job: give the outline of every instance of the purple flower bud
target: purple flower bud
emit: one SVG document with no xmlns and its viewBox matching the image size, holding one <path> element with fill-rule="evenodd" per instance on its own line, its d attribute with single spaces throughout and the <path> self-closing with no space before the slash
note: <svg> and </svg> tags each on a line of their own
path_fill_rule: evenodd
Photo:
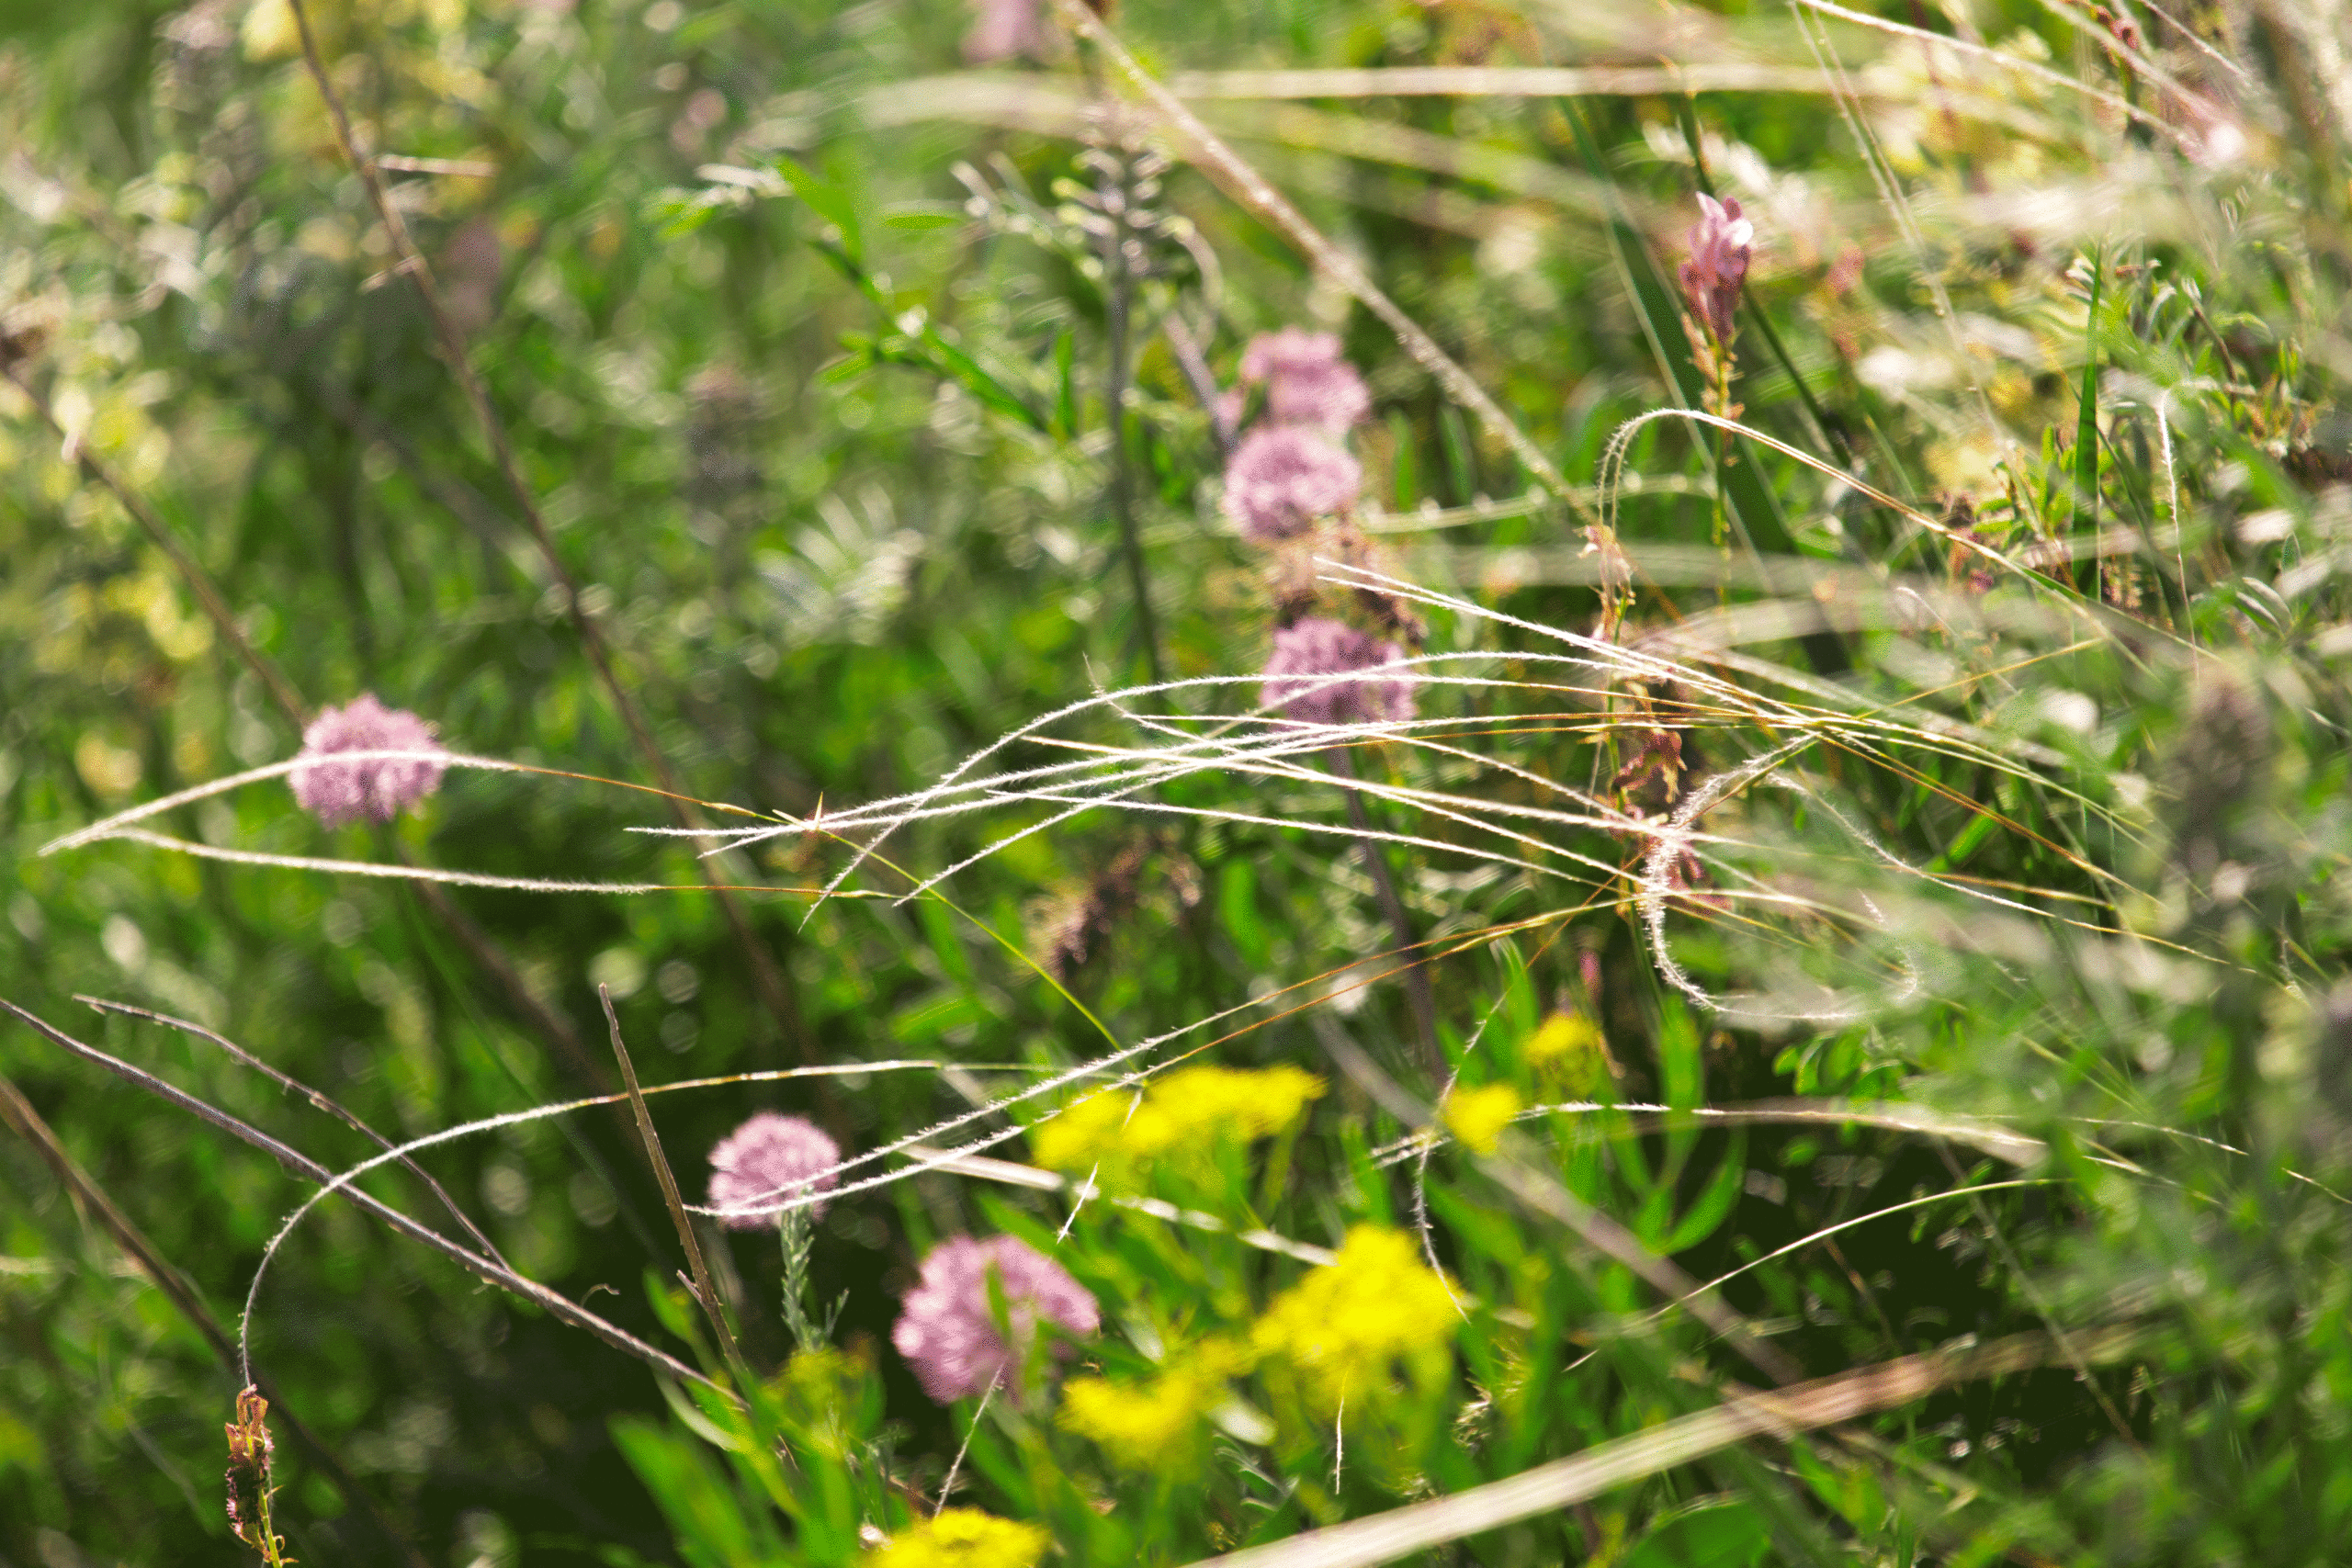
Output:
<svg viewBox="0 0 2352 1568">
<path fill-rule="evenodd" d="M 1244 385 L 1263 383 L 1267 389 L 1267 416 L 1273 423 L 1308 425 L 1342 433 L 1364 419 L 1370 412 L 1370 396 L 1359 373 L 1341 356 L 1337 335 L 1286 328 L 1278 333 L 1255 336 L 1246 348 L 1239 365 L 1239 378 Z"/>
<path fill-rule="evenodd" d="M 967 64 L 981 65 L 1022 55 L 1035 57 L 1041 53 L 1046 41 L 1041 0 L 973 0 L 979 17 L 963 39 L 962 51 Z"/>
<path fill-rule="evenodd" d="M 922 1261 L 919 1284 L 904 1297 L 903 1312 L 892 1332 L 892 1343 L 911 1365 L 925 1392 L 942 1404 L 981 1393 L 1002 1376 L 1009 1397 L 1019 1398 L 1015 1382 L 1034 1346 L 1040 1319 L 1051 1322 L 1073 1338 L 1091 1337 L 1100 1329 L 1100 1315 L 1095 1298 L 1057 1263 L 1016 1237 L 1001 1235 L 980 1240 L 959 1235 L 939 1245 Z M 989 1280 L 993 1273 L 1006 1305 L 1014 1344 L 1007 1345 L 991 1313 Z M 1055 1352 L 1066 1357 L 1070 1348 L 1063 1344 Z"/>
<path fill-rule="evenodd" d="M 1255 429 L 1241 439 L 1225 470 L 1224 511 L 1257 543 L 1272 543 L 1305 532 L 1317 518 L 1339 513 L 1352 504 L 1362 485 L 1362 471 L 1354 458 L 1306 427 L 1277 426 Z"/>
<path fill-rule="evenodd" d="M 1754 224 L 1742 217 L 1740 204 L 1736 198 L 1720 201 L 1703 193 L 1698 197 L 1702 214 L 1685 237 L 1690 254 L 1678 275 L 1692 316 L 1709 327 L 1718 344 L 1728 343 L 1736 331 L 1735 312 L 1752 253 Z"/>
<path fill-rule="evenodd" d="M 305 730 L 300 759 L 342 752 L 395 750 L 417 752 L 415 760 L 390 758 L 297 767 L 287 776 L 298 804 L 331 829 L 365 817 L 384 822 L 438 788 L 446 765 L 433 727 L 411 712 L 385 708 L 372 694 L 364 694 L 342 708 L 324 707 Z"/>
<path fill-rule="evenodd" d="M 1408 681 L 1371 675 L 1354 679 L 1327 679 L 1360 671 L 1374 671 L 1402 666 L 1399 648 L 1337 620 L 1309 615 L 1276 631 L 1273 652 L 1265 668 L 1261 704 L 1282 717 L 1324 725 L 1367 721 L 1402 721 L 1416 712 Z"/>
<path fill-rule="evenodd" d="M 764 1111 L 753 1115 L 711 1149 L 708 1207 L 722 1211 L 722 1222 L 731 1229 L 754 1230 L 775 1224 L 776 1213 L 787 1200 L 808 1192 L 828 1190 L 838 1185 L 839 1146 L 826 1133 L 801 1118 Z M 811 1206 L 810 1213 L 822 1213 L 822 1203 Z"/>
</svg>

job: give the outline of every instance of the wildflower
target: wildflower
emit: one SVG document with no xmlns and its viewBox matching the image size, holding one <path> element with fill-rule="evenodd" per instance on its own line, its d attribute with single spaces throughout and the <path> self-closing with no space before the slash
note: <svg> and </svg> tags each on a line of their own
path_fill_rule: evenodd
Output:
<svg viewBox="0 0 2352 1568">
<path fill-rule="evenodd" d="M 1317 518 L 1340 513 L 1351 505 L 1362 485 L 1362 469 L 1355 459 L 1310 429 L 1296 425 L 1257 428 L 1242 438 L 1225 469 L 1224 509 L 1248 536 L 1258 543 L 1273 543 L 1306 531 Z"/>
<path fill-rule="evenodd" d="M 1283 1361 L 1305 1375 L 1322 1405 L 1334 1406 L 1386 1377 L 1389 1368 L 1400 1358 L 1431 1350 L 1448 1340 L 1460 1316 L 1442 1278 L 1424 1265 L 1408 1235 L 1394 1229 L 1363 1224 L 1351 1229 L 1334 1262 L 1313 1271 L 1273 1302 L 1253 1329 L 1252 1345 L 1261 1355 Z"/>
<path fill-rule="evenodd" d="M 1275 631 L 1273 652 L 1265 668 L 1261 705 L 1284 717 L 1311 724 L 1330 725 L 1360 721 L 1401 721 L 1412 717 L 1416 708 L 1408 681 L 1368 675 L 1355 679 L 1334 679 L 1354 671 L 1374 671 L 1401 667 L 1402 653 L 1396 646 L 1329 617 L 1306 616 Z"/>
<path fill-rule="evenodd" d="M 1018 56 L 1038 56 L 1047 40 L 1042 15 L 1042 0 L 974 0 L 978 17 L 963 40 L 962 51 L 967 64 L 986 64 Z"/>
<path fill-rule="evenodd" d="M 939 1245 L 923 1260 L 918 1284 L 904 1299 L 904 1310 L 892 1333 L 892 1343 L 911 1364 L 927 1394 L 942 1404 L 978 1394 L 1010 1371 L 1016 1381 L 1035 1344 L 1040 1318 L 1075 1337 L 1091 1337 L 1100 1327 L 1096 1299 L 1057 1264 L 1014 1236 L 1000 1235 L 982 1240 L 959 1235 Z M 991 1293 L 1001 1294 L 1013 1342 L 1008 1345 L 992 1311 Z M 1008 1393 L 1018 1398 L 1018 1384 L 1009 1383 Z M 1067 1356 L 1069 1347 L 1057 1346 L 1056 1353 Z"/>
<path fill-rule="evenodd" d="M 296 767 L 288 777 L 297 803 L 331 829 L 365 817 L 384 822 L 438 788 L 446 765 L 432 726 L 409 711 L 385 708 L 372 694 L 364 694 L 343 708 L 324 707 L 305 729 L 300 758 L 322 757 L 346 751 L 411 751 L 418 754 L 413 759 L 391 758 Z"/>
<path fill-rule="evenodd" d="M 1685 237 L 1690 254 L 1677 273 L 1693 317 L 1708 328 L 1718 344 L 1728 344 L 1735 332 L 1734 315 L 1752 254 L 1753 222 L 1743 218 L 1739 202 L 1736 198 L 1720 201 L 1703 193 L 1698 197 L 1702 214 Z"/>
<path fill-rule="evenodd" d="M 708 1204 L 729 1228 L 752 1231 L 773 1223 L 786 1201 L 801 1193 L 827 1190 L 838 1185 L 839 1175 L 831 1168 L 840 1161 L 840 1147 L 827 1134 L 805 1119 L 764 1111 L 753 1115 L 712 1148 Z M 812 1214 L 821 1213 L 822 1203 L 811 1205 Z"/>
<path fill-rule="evenodd" d="M 1458 1088 L 1447 1096 L 1442 1108 L 1443 1122 L 1463 1144 L 1480 1156 L 1491 1155 L 1497 1149 L 1501 1133 L 1518 1114 L 1523 1103 L 1516 1091 L 1508 1085 L 1492 1085 L 1476 1088 Z"/>
<path fill-rule="evenodd" d="M 789 1427 L 808 1446 L 840 1461 L 857 1452 L 864 1434 L 860 1410 L 875 1380 L 870 1343 L 862 1337 L 848 1349 L 820 1344 L 797 1350 L 767 1387 L 781 1406 Z"/>
<path fill-rule="evenodd" d="M 1585 1013 L 1559 1011 L 1550 1014 L 1521 1047 L 1522 1059 L 1551 1085 L 1574 1097 L 1586 1097 L 1596 1091 L 1606 1075 L 1608 1060 L 1606 1041 L 1598 1024 Z"/>
<path fill-rule="evenodd" d="M 267 1402 L 251 1385 L 238 1394 L 235 1401 L 236 1422 L 224 1424 L 231 1458 L 225 1472 L 227 1517 L 236 1539 L 261 1552 L 266 1562 L 279 1562 L 284 1548 L 284 1539 L 273 1532 L 271 1501 L 276 1489 L 272 1475 L 274 1440 L 266 1424 Z"/>
<path fill-rule="evenodd" d="M 1098 1443 L 1118 1465 L 1136 1471 L 1161 1470 L 1193 1456 L 1203 1418 L 1224 1399 L 1227 1380 L 1247 1367 L 1247 1349 L 1228 1342 L 1210 1341 L 1145 1385 L 1125 1385 L 1092 1377 L 1072 1380 L 1063 1390 L 1057 1421 L 1065 1428 Z"/>
<path fill-rule="evenodd" d="M 1338 336 L 1287 328 L 1278 333 L 1257 334 L 1246 347 L 1238 370 L 1243 386 L 1264 384 L 1267 392 L 1266 415 L 1276 425 L 1306 425 L 1342 433 L 1363 420 L 1370 412 L 1370 396 L 1359 373 L 1340 355 Z"/>
<path fill-rule="evenodd" d="M 1248 1143 L 1288 1129 L 1324 1089 L 1323 1079 L 1290 1066 L 1252 1072 L 1207 1066 L 1181 1069 L 1154 1081 L 1138 1100 L 1131 1092 L 1112 1089 L 1075 1102 L 1036 1132 L 1033 1146 L 1036 1162 L 1052 1169 L 1085 1171 L 1100 1166 L 1114 1184 L 1131 1183 L 1146 1167 L 1172 1157 L 1195 1159 L 1223 1138 Z"/>
<path fill-rule="evenodd" d="M 951 1507 L 913 1524 L 862 1560 L 864 1568 L 1034 1568 L 1052 1544 L 1049 1533 L 1038 1526 L 999 1518 L 974 1509 Z"/>
</svg>

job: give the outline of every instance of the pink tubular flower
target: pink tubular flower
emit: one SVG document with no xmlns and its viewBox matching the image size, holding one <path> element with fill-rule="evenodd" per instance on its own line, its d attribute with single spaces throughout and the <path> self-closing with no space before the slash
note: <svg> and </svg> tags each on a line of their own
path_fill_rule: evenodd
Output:
<svg viewBox="0 0 2352 1568">
<path fill-rule="evenodd" d="M 978 17 L 963 40 L 962 51 L 967 64 L 981 65 L 1021 55 L 1035 56 L 1040 53 L 1046 41 L 1041 0 L 973 0 Z"/>
<path fill-rule="evenodd" d="M 1240 441 L 1225 470 L 1224 509 L 1250 538 L 1261 543 L 1272 543 L 1305 532 L 1317 517 L 1337 513 L 1353 503 L 1362 484 L 1362 471 L 1357 460 L 1309 429 L 1295 425 L 1256 428 Z"/>
<path fill-rule="evenodd" d="M 437 789 L 447 766 L 433 727 L 411 712 L 385 708 L 372 694 L 364 694 L 342 708 L 324 707 L 304 731 L 301 759 L 354 751 L 410 751 L 419 755 L 296 767 L 288 777 L 297 803 L 330 829 L 366 817 L 383 822 Z"/>
<path fill-rule="evenodd" d="M 911 1365 L 925 1392 L 942 1404 L 980 1393 L 1004 1377 L 1007 1395 L 1018 1398 L 1016 1382 L 1035 1343 L 1040 1320 L 1050 1321 L 1071 1337 L 1091 1337 L 1101 1326 L 1096 1299 L 1060 1266 L 1015 1236 L 997 1235 L 983 1240 L 956 1236 L 937 1246 L 922 1261 L 919 1284 L 904 1297 L 903 1311 L 892 1332 L 892 1343 Z M 1008 1346 L 991 1314 L 989 1279 L 993 1274 L 1005 1303 L 1014 1343 Z"/>
<path fill-rule="evenodd" d="M 1321 725 L 1410 719 L 1416 710 L 1408 681 L 1370 673 L 1355 679 L 1328 679 L 1359 671 L 1374 672 L 1401 667 L 1400 649 L 1341 622 L 1310 615 L 1277 630 L 1261 693 L 1262 705 L 1283 717 Z"/>
<path fill-rule="evenodd" d="M 1690 254 L 1677 273 L 1692 315 L 1710 328 L 1717 343 L 1728 343 L 1736 330 L 1734 315 L 1752 254 L 1754 224 L 1744 218 L 1736 198 L 1722 201 L 1702 193 L 1698 197 L 1702 215 L 1685 236 Z"/>
<path fill-rule="evenodd" d="M 1287 328 L 1251 338 L 1239 363 L 1239 379 L 1245 386 L 1263 383 L 1267 389 L 1267 416 L 1273 423 L 1314 426 L 1342 433 L 1363 420 L 1370 412 L 1370 396 L 1359 373 L 1341 356 L 1338 336 Z"/>
<path fill-rule="evenodd" d="M 722 1223 L 731 1229 L 754 1230 L 774 1224 L 782 1203 L 806 1192 L 829 1190 L 838 1185 L 839 1175 L 831 1169 L 840 1159 L 840 1147 L 828 1134 L 805 1119 L 764 1111 L 753 1115 L 711 1149 L 708 1207 L 721 1211 Z M 811 1215 L 822 1213 L 822 1203 L 811 1205 Z"/>
</svg>

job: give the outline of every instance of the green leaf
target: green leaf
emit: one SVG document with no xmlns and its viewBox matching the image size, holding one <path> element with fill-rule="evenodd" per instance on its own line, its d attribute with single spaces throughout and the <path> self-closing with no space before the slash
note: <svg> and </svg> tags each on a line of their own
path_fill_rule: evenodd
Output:
<svg viewBox="0 0 2352 1568">
<path fill-rule="evenodd" d="M 1735 1132 L 1723 1162 L 1696 1202 L 1679 1218 L 1660 1243 L 1659 1249 L 1669 1256 L 1697 1245 L 1712 1235 L 1730 1214 L 1746 1187 L 1745 1133 Z"/>
<path fill-rule="evenodd" d="M 1770 1531 L 1747 1504 L 1736 1502 L 1710 1505 L 1676 1517 L 1644 1540 L 1623 1561 L 1623 1568 L 1753 1568 L 1770 1548 Z"/>
<path fill-rule="evenodd" d="M 2096 249 L 2090 254 L 2091 281 L 2086 328 L 2085 363 L 2078 401 L 2075 459 L 2075 527 L 2078 533 L 2096 532 L 2098 521 L 2098 330 L 2104 273 Z M 2098 570 L 2094 555 L 2088 570 Z"/>
<path fill-rule="evenodd" d="M 937 207 L 926 206 L 917 209 L 886 211 L 880 220 L 887 227 L 908 231 L 927 231 L 956 226 L 966 220 L 961 210 L 948 204 L 941 204 Z"/>
</svg>

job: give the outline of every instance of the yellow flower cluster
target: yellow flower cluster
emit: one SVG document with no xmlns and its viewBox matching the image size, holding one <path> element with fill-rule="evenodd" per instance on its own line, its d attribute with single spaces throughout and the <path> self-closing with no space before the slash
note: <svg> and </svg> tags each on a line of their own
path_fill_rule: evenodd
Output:
<svg viewBox="0 0 2352 1568">
<path fill-rule="evenodd" d="M 821 1345 L 796 1351 L 773 1382 L 773 1390 L 804 1440 L 837 1460 L 848 1457 L 855 1444 L 854 1411 L 875 1372 L 870 1354 L 863 1348 L 845 1349 Z"/>
<path fill-rule="evenodd" d="M 971 1508 L 945 1508 L 928 1519 L 913 1524 L 864 1559 L 865 1568 L 1034 1568 L 1052 1542 L 1047 1532 L 1037 1526 L 1001 1519 Z"/>
<path fill-rule="evenodd" d="M 1352 1393 L 1365 1393 L 1379 1386 L 1397 1359 L 1443 1344 L 1460 1320 L 1453 1298 L 1444 1280 L 1424 1264 L 1411 1237 L 1395 1229 L 1363 1224 L 1351 1229 L 1333 1263 L 1316 1269 L 1273 1302 L 1253 1330 L 1253 1347 L 1261 1355 L 1287 1362 L 1301 1373 L 1324 1406 L 1337 1405 Z"/>
<path fill-rule="evenodd" d="M 1249 1357 L 1242 1346 L 1212 1340 L 1195 1348 L 1146 1385 L 1121 1385 L 1101 1378 L 1074 1378 L 1065 1386 L 1057 1419 L 1062 1427 L 1099 1444 L 1116 1464 L 1137 1471 L 1165 1467 L 1189 1457 L 1204 1416 L 1223 1400 L 1227 1380 L 1247 1368 Z"/>
<path fill-rule="evenodd" d="M 1609 1069 L 1606 1041 L 1598 1024 L 1583 1012 L 1554 1012 L 1522 1045 L 1522 1059 L 1545 1078 L 1546 1084 L 1575 1099 L 1589 1098 L 1600 1088 Z"/>
<path fill-rule="evenodd" d="M 1505 1084 L 1456 1089 L 1447 1096 L 1442 1109 L 1444 1124 L 1466 1146 L 1480 1156 L 1495 1153 L 1501 1134 L 1521 1111 L 1524 1103 L 1515 1090 Z"/>
<path fill-rule="evenodd" d="M 1247 1142 L 1271 1135 L 1291 1126 L 1325 1088 L 1322 1078 L 1288 1066 L 1256 1071 L 1202 1066 L 1180 1069 L 1150 1083 L 1139 1099 L 1125 1089 L 1107 1090 L 1070 1105 L 1035 1134 L 1033 1147 L 1037 1163 L 1049 1168 L 1083 1173 L 1099 1166 L 1113 1185 L 1132 1181 L 1145 1167 L 1162 1160 L 1193 1161 L 1224 1138 Z"/>
</svg>

